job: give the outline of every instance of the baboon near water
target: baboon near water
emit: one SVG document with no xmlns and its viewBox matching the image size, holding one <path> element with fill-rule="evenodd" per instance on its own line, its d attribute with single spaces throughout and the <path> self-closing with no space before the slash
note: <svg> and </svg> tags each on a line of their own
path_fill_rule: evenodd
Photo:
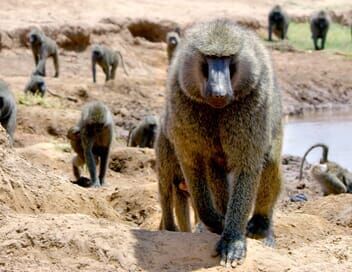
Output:
<svg viewBox="0 0 352 272">
<path fill-rule="evenodd" d="M 40 93 L 40 94 L 42 97 L 44 96 L 47 89 L 45 81 L 43 77 L 38 75 L 32 75 L 24 90 L 24 92 L 27 94 L 29 92 L 33 94 Z"/>
<path fill-rule="evenodd" d="M 326 39 L 330 24 L 330 18 L 326 12 L 324 11 L 320 11 L 312 15 L 310 23 L 311 32 L 315 50 L 321 50 L 325 48 L 325 45 Z M 321 43 L 319 47 L 318 42 L 319 38 L 321 42 Z"/>
<path fill-rule="evenodd" d="M 287 38 L 287 33 L 289 25 L 290 20 L 288 14 L 283 10 L 281 6 L 277 5 L 270 11 L 268 18 L 268 40 L 272 42 L 272 33 L 274 33 L 279 39 L 283 40 Z"/>
<path fill-rule="evenodd" d="M 86 163 L 89 172 L 92 186 L 98 187 L 103 185 L 108 164 L 108 160 L 114 133 L 113 132 L 113 121 L 111 111 L 101 102 L 92 102 L 87 104 L 83 107 L 79 123 L 75 126 L 69 129 L 67 135 L 73 149 L 77 153 L 72 162 L 74 175 L 78 181 L 81 177 L 81 173 L 80 168 Z M 96 170 L 96 166 L 99 162 L 100 166 L 99 176 L 97 176 Z"/>
<path fill-rule="evenodd" d="M 92 61 L 92 67 L 93 81 L 95 84 L 96 80 L 96 64 L 98 64 L 102 69 L 105 75 L 105 81 L 112 80 L 115 78 L 116 70 L 120 64 L 120 62 L 126 75 L 128 75 L 124 62 L 122 55 L 119 51 L 114 51 L 102 45 L 96 44 L 92 46 L 92 51 L 91 55 Z"/>
<path fill-rule="evenodd" d="M 14 140 L 14 134 L 16 126 L 16 120 L 17 110 L 16 103 L 15 99 L 6 82 L 2 80 L 0 80 L 0 122 L 1 124 L 4 128 L 9 136 L 10 141 L 11 145 L 13 144 Z"/>
<path fill-rule="evenodd" d="M 180 42 L 180 36 L 179 32 L 173 31 L 167 33 L 166 42 L 167 40 L 167 55 L 169 64 L 170 64 L 175 51 L 177 47 Z"/>
<path fill-rule="evenodd" d="M 36 67 L 34 73 L 36 75 L 46 76 L 46 58 L 52 57 L 54 62 L 55 70 L 55 77 L 59 77 L 59 69 L 58 48 L 56 42 L 45 35 L 41 30 L 35 28 L 30 31 L 28 37 L 29 41 L 32 51 Z"/>
<path fill-rule="evenodd" d="M 155 140 L 158 124 L 157 118 L 154 116 L 146 116 L 138 125 L 138 126 L 132 128 L 129 132 L 128 138 L 127 141 L 127 146 L 134 147 L 142 147 L 142 148 L 146 147 L 153 148 Z"/>
<path fill-rule="evenodd" d="M 224 19 L 218 19 L 207 22 L 199 23 L 188 29 L 169 69 L 165 110 L 155 145 L 163 226 L 167 230 L 176 230 L 173 211 L 173 195 L 172 184 L 185 179 L 193 203 L 201 221 L 212 231 L 222 235 L 216 246 L 216 253 L 221 256 L 221 265 L 234 266 L 243 261 L 246 255 L 246 233 L 249 237 L 262 238 L 268 246 L 275 244 L 272 225 L 273 209 L 282 185 L 281 164 L 282 130 L 281 111 L 281 93 L 276 83 L 269 53 L 258 37 L 252 32 Z M 181 218 L 188 215 L 180 213 Z"/>
<path fill-rule="evenodd" d="M 346 193 L 352 193 L 352 173 L 347 170 L 336 163 L 328 160 L 328 153 L 329 149 L 327 145 L 319 143 L 310 147 L 303 156 L 300 168 L 300 173 L 299 178 L 301 181 L 303 172 L 303 167 L 306 157 L 314 148 L 321 147 L 323 151 L 322 157 L 319 163 L 312 166 L 310 172 L 313 178 L 318 181 L 322 188 L 324 195 Z"/>
</svg>

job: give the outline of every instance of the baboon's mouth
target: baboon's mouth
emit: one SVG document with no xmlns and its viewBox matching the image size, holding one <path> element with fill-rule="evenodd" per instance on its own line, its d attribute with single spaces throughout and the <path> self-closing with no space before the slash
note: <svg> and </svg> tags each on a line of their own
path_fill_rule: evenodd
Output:
<svg viewBox="0 0 352 272">
<path fill-rule="evenodd" d="M 229 99 L 225 98 L 219 98 L 211 97 L 213 98 L 208 98 L 206 102 L 212 107 L 215 108 L 219 109 L 223 108 L 229 104 Z"/>
</svg>

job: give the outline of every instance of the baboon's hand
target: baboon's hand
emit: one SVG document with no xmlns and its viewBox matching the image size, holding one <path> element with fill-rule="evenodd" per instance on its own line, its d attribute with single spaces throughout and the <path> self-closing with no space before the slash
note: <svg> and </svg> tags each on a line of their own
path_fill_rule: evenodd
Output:
<svg viewBox="0 0 352 272">
<path fill-rule="evenodd" d="M 99 180 L 95 180 L 97 181 L 93 182 L 92 187 L 96 188 L 101 187 L 100 182 Z"/>
<path fill-rule="evenodd" d="M 240 264 L 242 264 L 245 258 L 247 249 L 245 237 L 230 238 L 222 236 L 220 240 L 217 242 L 216 247 L 215 249 L 217 254 L 214 256 L 219 256 L 219 254 L 221 258 L 220 265 L 227 267 L 235 267 Z"/>
</svg>

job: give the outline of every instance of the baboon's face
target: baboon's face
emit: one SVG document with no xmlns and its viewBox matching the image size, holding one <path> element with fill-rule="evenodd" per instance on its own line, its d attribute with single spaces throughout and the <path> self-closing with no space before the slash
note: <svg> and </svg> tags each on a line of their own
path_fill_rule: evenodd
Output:
<svg viewBox="0 0 352 272">
<path fill-rule="evenodd" d="M 282 22 L 283 18 L 283 16 L 281 12 L 280 11 L 277 11 L 273 12 L 272 16 L 272 20 L 275 22 Z"/>
<path fill-rule="evenodd" d="M 233 56 L 223 57 L 207 56 L 203 56 L 200 69 L 201 69 L 201 76 L 203 80 L 203 87 L 201 90 L 201 94 L 209 105 L 215 108 L 223 108 L 233 100 L 233 90 L 231 82 L 236 70 L 236 64 Z"/>
<path fill-rule="evenodd" d="M 319 18 L 317 24 L 320 29 L 325 29 L 327 26 L 327 22 L 325 18 Z"/>
<path fill-rule="evenodd" d="M 40 37 L 38 33 L 31 33 L 29 36 L 29 43 L 32 44 L 32 45 L 41 43 L 41 41 Z"/>
<path fill-rule="evenodd" d="M 177 47 L 178 42 L 176 37 L 174 36 L 173 36 L 169 38 L 169 44 L 175 47 L 176 45 Z"/>
<path fill-rule="evenodd" d="M 197 52 L 188 56 L 184 60 L 183 66 L 181 69 L 181 75 L 180 79 L 181 87 L 185 93 L 194 99 L 207 104 L 214 108 L 223 108 L 229 104 L 234 100 L 234 90 L 233 86 L 237 80 L 236 77 L 237 64 L 235 56 L 224 56 L 204 55 L 199 52 Z"/>
<path fill-rule="evenodd" d="M 102 50 L 99 48 L 95 48 L 92 50 L 92 54 L 93 58 L 97 59 L 101 59 L 103 56 Z"/>
<path fill-rule="evenodd" d="M 178 67 L 178 81 L 183 92 L 192 99 L 201 103 L 205 103 L 214 108 L 220 109 L 225 107 L 235 100 L 245 95 L 243 84 L 254 80 L 251 77 L 252 62 L 250 54 L 243 54 L 243 39 L 241 30 L 228 20 L 216 20 L 209 23 L 200 23 L 187 31 L 184 42 L 180 43 L 180 50 L 177 51 L 175 58 L 175 67 Z"/>
<path fill-rule="evenodd" d="M 38 89 L 42 92 L 45 92 L 46 90 L 46 85 L 44 81 L 39 81 L 37 85 L 38 85 Z"/>
</svg>

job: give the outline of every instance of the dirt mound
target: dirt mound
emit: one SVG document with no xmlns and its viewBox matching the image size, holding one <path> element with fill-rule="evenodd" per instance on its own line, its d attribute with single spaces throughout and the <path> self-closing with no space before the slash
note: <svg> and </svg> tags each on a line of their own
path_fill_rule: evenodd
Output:
<svg viewBox="0 0 352 272">
<path fill-rule="evenodd" d="M 22 213 L 74 213 L 78 212 L 105 218 L 112 220 L 116 220 L 119 216 L 111 207 L 106 200 L 95 196 L 94 191 L 85 190 L 72 185 L 70 181 L 54 174 L 49 171 L 44 171 L 36 167 L 28 161 L 20 157 L 17 152 L 6 145 L 0 144 L 0 178 L 0 203 L 5 205 L 15 211 Z"/>
<path fill-rule="evenodd" d="M 128 24 L 127 23 L 127 27 L 133 36 L 134 37 L 141 37 L 149 41 L 154 42 L 161 42 L 166 41 L 166 36 L 167 32 L 174 30 L 178 25 L 177 23 L 170 21 L 162 20 L 164 21 L 156 22 L 145 19 L 141 19 L 141 20 L 134 21 Z"/>
<path fill-rule="evenodd" d="M 111 152 L 109 167 L 112 170 L 116 172 L 123 173 L 134 174 L 132 173 L 144 174 L 145 171 L 150 171 L 154 169 L 155 165 L 155 154 L 153 149 L 145 148 L 117 148 Z"/>
<path fill-rule="evenodd" d="M 218 266 L 219 259 L 210 257 L 218 236 L 210 233 L 195 234 L 189 233 L 154 232 L 131 228 L 123 224 L 111 222 L 103 219 L 95 219 L 85 215 L 75 214 L 61 215 L 49 214 L 29 215 L 9 213 L 6 209 L 2 207 L 0 232 L 7 235 L 0 235 L 0 260 L 2 268 L 7 271 L 68 271 L 108 271 L 112 270 L 123 271 L 189 271 L 199 269 L 206 271 L 228 271 Z M 342 271 L 349 271 L 352 266 L 348 260 L 352 257 L 352 253 L 349 249 L 352 239 L 349 234 L 333 234 L 327 235 L 332 229 L 326 221 L 299 214 L 295 217 L 287 218 L 283 217 L 278 224 L 278 250 L 266 248 L 261 242 L 249 239 L 247 257 L 243 265 L 234 271 L 320 271 L 331 271 L 335 269 Z M 303 230 L 308 219 L 315 232 Z M 282 242 L 283 238 L 288 244 Z"/>
</svg>

